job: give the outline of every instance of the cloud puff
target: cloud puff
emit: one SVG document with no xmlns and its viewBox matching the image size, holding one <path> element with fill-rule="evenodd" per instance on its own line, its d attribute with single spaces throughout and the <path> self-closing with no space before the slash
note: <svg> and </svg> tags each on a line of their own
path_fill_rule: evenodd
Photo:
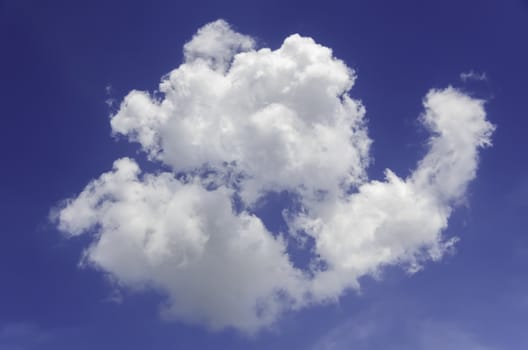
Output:
<svg viewBox="0 0 528 350">
<path fill-rule="evenodd" d="M 185 47 L 185 62 L 167 75 L 160 85 L 161 99 L 157 99 L 144 92 L 132 91 L 125 99 L 120 109 L 111 121 L 113 131 L 141 144 L 153 159 L 158 159 L 171 166 L 174 170 L 187 172 L 199 169 L 211 168 L 220 173 L 243 177 L 240 193 L 247 204 L 251 204 L 262 194 L 270 190 L 284 190 L 301 191 L 306 195 L 313 195 L 315 191 L 338 192 L 340 187 L 358 183 L 364 178 L 370 140 L 367 136 L 363 120 L 364 110 L 360 103 L 347 96 L 356 76 L 343 62 L 334 58 L 330 49 L 317 44 L 312 39 L 294 35 L 287 38 L 279 49 L 248 50 L 238 54 L 234 49 L 249 45 L 250 40 L 232 31 L 224 21 L 218 21 L 203 27 Z M 231 62 L 229 70 L 217 69 L 218 60 Z M 216 45 L 207 45 L 212 39 Z"/>
<path fill-rule="evenodd" d="M 479 148 L 489 145 L 493 127 L 486 119 L 482 101 L 474 99 L 452 88 L 431 91 L 426 95 L 421 120 L 430 133 L 429 151 L 409 177 L 403 179 L 387 169 L 385 181 L 367 181 L 370 143 L 364 118 L 365 108 L 348 94 L 355 81 L 355 72 L 333 56 L 330 49 L 297 34 L 287 37 L 279 49 L 256 49 L 252 38 L 233 31 L 226 22 L 220 20 L 202 27 L 184 47 L 184 63 L 163 78 L 157 93 L 130 91 L 111 120 L 112 131 L 140 144 L 154 164 L 165 163 L 171 171 L 144 175 L 134 160 L 126 158 L 115 161 L 113 169 L 94 180 L 76 197 L 69 200 L 57 212 L 58 229 L 73 235 L 92 233 L 94 238 L 85 252 L 85 262 L 112 275 L 120 286 L 136 289 L 154 288 L 166 295 L 163 315 L 187 322 L 204 324 L 213 329 L 232 327 L 251 333 L 272 324 L 283 311 L 338 297 L 349 288 L 358 288 L 358 277 L 375 273 L 385 265 L 403 264 L 415 272 L 426 259 L 438 260 L 455 241 L 442 236 L 453 207 L 463 198 L 468 183 L 475 177 Z M 285 191 L 298 200 L 298 209 L 285 212 L 289 233 L 269 232 L 254 210 L 274 191 Z M 289 245 L 306 236 L 313 237 L 314 247 L 303 246 L 312 258 L 308 268 L 294 266 Z"/>
<path fill-rule="evenodd" d="M 121 285 L 139 289 L 151 286 L 167 293 L 166 316 L 206 324 L 215 329 L 231 326 L 251 331 L 271 322 L 284 307 L 290 305 L 290 299 L 299 300 L 303 273 L 293 268 L 288 259 L 284 242 L 273 237 L 258 218 L 244 211 L 236 213 L 232 210 L 231 197 L 233 191 L 224 186 L 209 191 L 197 180 L 179 181 L 170 173 L 141 175 L 138 165 L 131 159 L 123 158 L 115 162 L 112 170 L 89 184 L 81 194 L 60 212 L 59 229 L 75 235 L 95 228 L 99 237 L 85 253 L 87 261 L 116 277 Z"/>
</svg>

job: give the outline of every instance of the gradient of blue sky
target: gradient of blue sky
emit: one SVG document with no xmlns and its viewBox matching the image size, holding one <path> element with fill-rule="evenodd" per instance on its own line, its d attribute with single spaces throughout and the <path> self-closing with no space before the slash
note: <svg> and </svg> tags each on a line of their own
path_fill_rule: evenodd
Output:
<svg viewBox="0 0 528 350">
<path fill-rule="evenodd" d="M 525 349 L 528 345 L 528 239 L 526 231 L 528 184 L 525 131 L 528 127 L 526 108 L 528 69 L 528 3 L 524 1 L 356 1 L 300 2 L 197 1 L 190 3 L 167 1 L 142 2 L 136 1 L 4 1 L 0 3 L 2 137 L 0 141 L 4 164 L 0 178 L 0 349 L 254 349 Z M 336 304 L 322 305 L 285 315 L 274 330 L 250 340 L 234 331 L 212 333 L 201 327 L 161 321 L 158 315 L 159 296 L 154 293 L 124 294 L 122 303 L 112 302 L 112 290 L 102 274 L 77 267 L 86 239 L 65 240 L 47 220 L 50 207 L 79 191 L 91 179 L 108 170 L 114 159 L 124 156 L 141 157 L 136 146 L 110 137 L 107 85 L 111 96 L 119 100 L 131 89 L 154 90 L 161 76 L 181 64 L 183 45 L 200 26 L 222 17 L 243 33 L 256 37 L 260 46 L 277 47 L 288 34 L 299 32 L 334 50 L 334 54 L 356 70 L 359 78 L 351 94 L 365 102 L 375 162 L 368 170 L 370 178 L 379 179 L 387 167 L 405 176 L 424 152 L 425 133 L 415 121 L 422 109 L 420 101 L 429 89 L 453 84 L 487 101 L 488 118 L 499 127 L 493 136 L 494 146 L 482 152 L 478 176 L 469 188 L 467 208 L 459 208 L 451 218 L 448 232 L 461 238 L 456 253 L 410 277 L 398 268 L 385 269 L 380 281 L 365 279 L 361 294 L 349 293 Z M 486 72 L 486 81 L 460 80 L 460 72 Z M 267 212 L 271 225 L 277 224 L 278 212 Z"/>
</svg>

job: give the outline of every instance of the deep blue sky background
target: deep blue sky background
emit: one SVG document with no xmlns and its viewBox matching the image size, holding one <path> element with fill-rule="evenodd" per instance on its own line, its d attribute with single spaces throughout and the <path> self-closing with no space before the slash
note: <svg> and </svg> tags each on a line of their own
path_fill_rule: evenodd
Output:
<svg viewBox="0 0 528 350">
<path fill-rule="evenodd" d="M 528 205 L 527 120 L 528 78 L 528 2 L 519 0 L 485 1 L 274 1 L 58 1 L 0 0 L 0 150 L 3 163 L 0 175 L 0 349 L 307 349 L 334 336 L 339 348 L 376 349 L 420 349 L 417 339 L 424 333 L 429 338 L 439 337 L 437 343 L 453 338 L 485 345 L 491 349 L 528 349 Z M 430 88 L 454 85 L 486 100 L 490 120 L 499 127 L 493 136 L 494 146 L 482 152 L 480 170 L 470 189 L 468 205 L 458 210 L 451 220 L 447 234 L 461 237 L 456 253 L 410 277 L 395 268 L 386 270 L 381 281 L 365 280 L 362 294 L 350 293 L 337 304 L 325 305 L 286 315 L 273 332 L 266 332 L 251 340 L 231 331 L 212 334 L 200 327 L 160 321 L 157 312 L 158 296 L 125 294 L 122 304 L 111 302 L 112 288 L 99 272 L 77 268 L 85 238 L 65 240 L 46 219 L 52 205 L 82 189 L 89 180 L 110 169 L 114 158 L 135 155 L 139 147 L 110 138 L 109 108 L 104 101 L 110 97 L 120 100 L 130 89 L 154 90 L 161 76 L 181 64 L 183 45 L 200 26 L 219 18 L 227 19 L 238 31 L 257 37 L 260 46 L 278 47 L 287 35 L 297 32 L 333 49 L 335 55 L 357 71 L 359 78 L 351 94 L 366 104 L 374 162 L 369 171 L 371 178 L 380 178 L 386 166 L 404 177 L 424 152 L 425 134 L 416 121 L 424 95 Z M 486 72 L 488 81 L 462 83 L 460 72 Z M 350 335 L 358 324 L 374 324 L 374 334 L 362 339 Z M 278 221 L 278 211 L 268 216 Z"/>
</svg>

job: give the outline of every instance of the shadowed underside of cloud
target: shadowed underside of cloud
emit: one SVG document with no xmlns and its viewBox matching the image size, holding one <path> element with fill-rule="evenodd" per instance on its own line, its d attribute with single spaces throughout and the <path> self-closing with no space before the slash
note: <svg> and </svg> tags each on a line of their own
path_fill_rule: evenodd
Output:
<svg viewBox="0 0 528 350">
<path fill-rule="evenodd" d="M 384 266 L 400 264 L 412 271 L 417 271 L 425 260 L 438 260 L 457 239 L 442 236 L 453 207 L 462 200 L 468 183 L 476 176 L 479 149 L 489 144 L 493 127 L 486 119 L 482 101 L 474 99 L 452 88 L 429 91 L 424 100 L 423 125 L 430 131 L 429 150 L 408 178 L 401 178 L 388 169 L 385 181 L 369 181 L 366 176 L 370 143 L 364 118 L 366 108 L 348 95 L 355 81 L 355 72 L 333 56 L 330 49 L 297 34 L 287 37 L 279 49 L 256 49 L 253 38 L 234 32 L 226 22 L 219 20 L 202 27 L 184 47 L 184 63 L 163 78 L 156 94 L 131 90 L 110 122 L 113 132 L 140 144 L 154 164 L 164 163 L 172 171 L 144 174 L 132 158 L 116 159 L 113 169 L 94 180 L 77 196 L 58 209 L 56 217 L 59 229 L 73 236 L 88 233 L 93 235 L 93 242 L 85 251 L 84 262 L 109 274 L 123 287 L 135 289 L 154 288 L 163 292 L 167 299 L 162 312 L 164 316 L 217 329 L 232 327 L 251 333 L 273 324 L 281 312 L 337 298 L 350 288 L 359 288 L 358 278 L 375 273 Z M 286 191 L 299 200 L 299 209 L 284 212 L 288 233 L 269 232 L 254 211 L 272 191 Z M 293 264 L 289 246 L 307 237 L 314 240 L 309 267 L 301 268 Z"/>
</svg>

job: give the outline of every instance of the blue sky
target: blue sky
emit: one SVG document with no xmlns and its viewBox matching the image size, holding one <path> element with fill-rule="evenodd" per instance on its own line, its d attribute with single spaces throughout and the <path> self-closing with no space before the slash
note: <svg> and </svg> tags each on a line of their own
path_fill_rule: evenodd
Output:
<svg viewBox="0 0 528 350">
<path fill-rule="evenodd" d="M 525 98 L 528 75 L 528 2 L 519 0 L 495 1 L 340 1 L 318 2 L 176 1 L 130 2 L 12 1 L 0 1 L 0 57 L 3 135 L 0 141 L 4 164 L 0 184 L 2 230 L 0 248 L 0 349 L 377 349 L 525 349 L 528 345 L 528 240 L 525 230 L 528 188 Z M 228 74 L 231 63 L 240 70 L 230 83 L 247 87 L 257 70 L 247 61 L 230 62 L 234 53 L 228 51 L 226 67 L 213 66 L 224 59 L 216 45 L 247 53 L 262 48 L 276 50 L 295 32 L 316 42 L 290 40 L 292 63 L 321 54 L 320 68 L 328 73 L 314 81 L 299 80 L 299 92 L 268 108 L 254 103 L 257 91 L 268 97 L 275 91 L 261 86 L 224 92 L 229 98 L 210 98 L 217 80 L 208 80 L 184 97 L 165 97 L 191 109 L 203 106 L 205 116 L 220 114 L 234 131 L 215 148 L 216 136 L 196 127 L 195 118 L 188 124 L 144 124 L 163 95 L 148 100 L 129 93 L 133 90 L 155 92 L 162 77 L 186 63 L 189 73 L 168 77 L 172 88 L 199 71 L 202 58 L 214 78 Z M 329 123 L 330 139 L 299 123 L 326 102 L 344 109 L 343 121 L 356 127 L 354 135 L 342 134 L 341 113 L 319 123 Z M 445 116 L 461 120 L 440 127 L 436 144 L 418 117 Z M 155 242 L 141 251 L 122 249 L 146 223 Z M 265 81 L 282 87 L 283 66 L 261 66 Z M 260 237 L 259 251 L 227 250 L 231 242 L 246 242 L 241 237 Z M 292 125 L 298 132 L 291 143 L 293 158 L 283 164 L 281 147 Z M 303 206 L 307 219 L 323 223 L 319 232 L 301 220 L 287 222 L 280 213 L 286 208 L 298 220 Z M 204 33 L 223 34 L 212 41 L 199 41 L 198 29 L 221 18 L 226 21 Z M 228 172 L 243 179 L 236 183 L 224 182 L 222 165 L 233 153 L 236 166 Z M 91 208 L 94 225 L 85 224 L 79 208 L 92 200 L 106 205 Z M 205 171 L 197 170 L 203 159 L 212 165 L 213 183 L 204 184 Z M 402 218 L 362 223 L 372 212 Z M 329 149 L 328 157 L 316 158 L 311 139 Z M 102 174 L 107 174 L 84 199 L 79 193 Z M 353 237 L 367 237 L 372 223 L 376 238 L 363 246 Z M 496 127 L 491 136 L 492 147 L 479 147 L 493 123 Z M 194 215 L 213 228 L 194 232 Z M 324 85 L 345 95 L 328 97 L 316 88 Z M 151 178 L 127 174 L 135 162 Z M 264 121 L 248 128 L 242 119 L 252 115 Z M 159 137 L 159 145 L 140 138 L 153 130 Z M 138 200 L 126 197 L 129 187 L 146 194 Z M 402 180 L 385 181 L 384 169 L 389 168 Z M 342 163 L 353 181 L 345 192 Z M 223 253 L 235 257 L 222 266 L 215 262 Z M 231 198 L 236 198 L 238 208 L 222 211 Z M 168 217 L 157 216 L 166 203 L 171 203 Z M 177 119 L 182 112 L 169 106 L 167 113 Z M 112 170 L 114 161 L 126 157 L 130 160 Z M 355 141 L 354 146 L 338 143 L 344 136 Z M 328 58 L 318 49 L 324 46 L 333 50 Z M 459 238 L 451 249 L 445 245 L 453 236 Z M 125 220 L 121 215 L 125 209 L 135 214 Z M 254 187 L 266 193 L 255 200 Z M 391 252 L 385 260 L 378 255 L 387 248 Z M 303 75 L 294 64 L 292 77 Z M 126 96 L 137 102 L 120 105 Z M 241 229 L 238 241 L 229 235 Z M 325 281 L 323 271 L 335 272 Z M 422 269 L 410 274 L 415 263 Z M 150 228 L 161 221 L 164 228 Z M 124 195 L 112 188 L 122 186 Z M 325 193 L 323 200 L 312 193 Z M 103 247 L 101 237 L 111 242 Z M 430 252 L 441 250 L 441 258 Z"/>
</svg>

